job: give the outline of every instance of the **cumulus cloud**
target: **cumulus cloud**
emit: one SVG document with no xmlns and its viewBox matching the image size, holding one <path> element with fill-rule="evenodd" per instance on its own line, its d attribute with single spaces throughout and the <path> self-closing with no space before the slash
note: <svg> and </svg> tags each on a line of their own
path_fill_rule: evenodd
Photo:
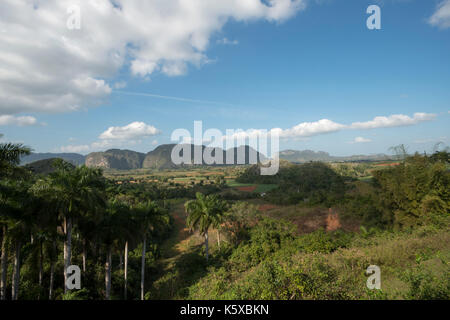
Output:
<svg viewBox="0 0 450 320">
<path fill-rule="evenodd" d="M 343 130 L 358 129 L 362 130 L 391 127 L 397 127 L 413 125 L 420 123 L 420 122 L 431 121 L 435 119 L 436 115 L 427 113 L 414 113 L 413 117 L 401 114 L 386 116 L 380 116 L 376 117 L 372 120 L 364 122 L 355 122 L 349 125 L 338 123 L 328 119 L 323 119 L 313 122 L 302 122 L 295 126 L 287 129 L 277 128 L 273 128 L 267 131 L 257 129 L 239 130 L 231 134 L 226 135 L 223 140 L 230 139 L 234 140 L 239 139 L 246 139 L 264 136 L 267 134 L 277 134 L 280 138 L 291 139 L 306 139 L 310 137 L 325 134 L 336 132 Z M 361 137 L 357 137 L 350 143 L 359 143 L 370 142 L 371 140 Z"/>
<path fill-rule="evenodd" d="M 36 125 L 37 123 L 37 119 L 31 116 L 20 116 L 4 115 L 0 115 L 0 126 L 12 125 L 17 126 L 27 126 Z"/>
<path fill-rule="evenodd" d="M 354 129 L 368 129 L 381 128 L 394 127 L 414 125 L 422 122 L 434 120 L 436 116 L 435 114 L 423 113 L 414 113 L 413 118 L 402 114 L 398 114 L 387 116 L 376 116 L 373 120 L 365 122 L 356 122 L 352 123 L 350 127 Z"/>
<path fill-rule="evenodd" d="M 345 128 L 347 126 L 332 121 L 328 119 L 323 119 L 313 122 L 303 122 L 291 128 L 286 129 L 278 128 L 273 128 L 269 130 L 252 129 L 244 130 L 237 130 L 231 134 L 226 135 L 223 139 L 242 139 L 255 138 L 260 137 L 266 135 L 276 135 L 281 138 L 291 139 L 304 138 L 338 131 Z"/>
<path fill-rule="evenodd" d="M 200 66 L 208 62 L 206 52 L 212 35 L 220 31 L 228 21 L 249 22 L 260 20 L 280 22 L 290 18 L 305 7 L 306 0 L 217 0 L 213 1 L 195 0 L 186 1 L 172 0 L 85 0 L 81 1 L 65 0 L 1 0 L 0 5 L 0 114 L 16 114 L 22 112 L 62 112 L 78 110 L 101 104 L 112 92 L 110 82 L 120 69 L 129 67 L 133 75 L 146 78 L 156 72 L 176 77 L 187 72 L 188 65 Z M 81 29 L 70 30 L 66 25 L 70 15 L 66 10 L 75 4 L 80 4 L 81 13 Z"/>
<path fill-rule="evenodd" d="M 59 149 L 63 152 L 67 152 L 86 153 L 92 151 L 96 151 L 105 150 L 110 148 L 129 147 L 140 143 L 146 138 L 160 134 L 162 132 L 151 125 L 141 122 L 136 121 L 122 127 L 118 126 L 109 127 L 109 128 L 99 135 L 99 140 L 93 142 L 89 144 L 63 146 Z M 155 140 L 152 143 L 153 146 L 156 140 Z"/>
<path fill-rule="evenodd" d="M 280 137 L 294 138 L 297 137 L 308 137 L 328 133 L 335 132 L 345 128 L 345 125 L 334 122 L 328 119 L 322 119 L 315 122 L 304 122 L 297 125 L 289 129 L 283 130 L 279 130 Z"/>
<path fill-rule="evenodd" d="M 159 134 L 161 132 L 153 126 L 146 124 L 143 122 L 134 122 L 122 127 L 110 127 L 98 137 L 101 139 L 104 140 L 135 140 Z"/>
<path fill-rule="evenodd" d="M 428 20 L 429 24 L 443 29 L 448 28 L 450 27 L 450 0 L 444 0 L 438 4 L 436 11 L 433 14 Z"/>
</svg>

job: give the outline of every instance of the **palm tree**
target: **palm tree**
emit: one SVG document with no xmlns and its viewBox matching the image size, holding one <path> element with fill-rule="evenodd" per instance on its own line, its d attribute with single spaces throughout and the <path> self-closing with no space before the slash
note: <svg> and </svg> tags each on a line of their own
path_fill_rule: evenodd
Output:
<svg viewBox="0 0 450 320">
<path fill-rule="evenodd" d="M 6 212 L 11 209 L 10 202 L 12 194 L 14 191 L 8 180 L 17 178 L 24 175 L 25 171 L 16 167 L 20 162 L 20 156 L 31 154 L 31 149 L 21 144 L 5 143 L 0 143 L 0 178 L 2 178 L 0 186 L 0 224 L 2 227 L 1 263 L 0 294 L 0 300 L 6 300 L 6 280 L 7 272 L 8 250 L 7 243 L 8 245 L 8 221 L 10 221 Z M 0 138 L 4 135 L 0 134 Z"/>
<path fill-rule="evenodd" d="M 158 225 L 165 224 L 169 224 L 169 217 L 164 210 L 158 207 L 157 203 L 150 201 L 146 203 L 140 204 L 134 208 L 134 215 L 133 215 L 136 220 L 136 222 L 139 227 L 142 238 L 142 244 L 141 267 L 141 286 L 140 284 L 141 292 L 140 300 L 144 300 L 145 284 L 145 262 L 147 242 L 147 238 L 150 232 L 155 229 Z"/>
<path fill-rule="evenodd" d="M 72 231 L 74 219 L 78 218 L 81 212 L 94 211 L 105 205 L 104 196 L 105 185 L 101 170 L 97 169 L 92 169 L 85 166 L 76 167 L 60 159 L 56 159 L 53 165 L 57 170 L 50 174 L 48 178 L 40 181 L 40 185 L 37 187 L 42 193 L 46 193 L 48 197 L 53 199 L 57 205 L 59 216 L 62 226 L 63 233 L 65 237 L 64 244 L 64 274 L 65 294 L 68 290 L 66 285 L 67 279 L 67 268 L 71 265 Z"/>
<path fill-rule="evenodd" d="M 50 281 L 48 298 L 51 300 L 53 296 L 54 270 L 57 257 L 56 246 L 59 236 L 57 231 L 58 225 L 58 215 L 57 204 L 53 198 L 47 197 L 45 193 L 41 195 L 39 188 L 35 188 L 39 185 L 39 182 L 35 183 L 29 190 L 33 200 L 32 206 L 34 214 L 33 216 L 32 233 L 35 240 L 35 244 L 33 248 L 39 256 L 39 266 L 38 281 L 41 291 L 43 287 L 44 267 L 44 253 L 50 262 Z M 37 298 L 40 299 L 42 291 Z"/>
<path fill-rule="evenodd" d="M 17 166 L 20 162 L 20 157 L 24 155 L 28 155 L 31 153 L 32 149 L 22 144 L 6 143 L 0 143 L 0 163 L 6 164 L 12 166 Z M 0 138 L 4 135 L 0 134 Z"/>
<path fill-rule="evenodd" d="M 14 259 L 12 281 L 12 300 L 18 300 L 20 281 L 21 255 L 23 246 L 27 241 L 25 237 L 26 235 L 30 235 L 33 227 L 33 205 L 34 199 L 31 194 L 28 193 L 29 185 L 23 181 L 14 182 L 14 191 L 17 193 L 12 197 L 11 206 L 9 212 L 8 233 L 14 248 Z"/>
<path fill-rule="evenodd" d="M 110 300 L 111 294 L 111 280 L 112 258 L 113 247 L 119 242 L 124 235 L 125 226 L 124 221 L 128 213 L 128 209 L 127 205 L 114 199 L 113 201 L 109 202 L 107 206 L 106 212 L 100 225 L 99 229 L 101 237 L 106 249 L 105 276 L 105 296 L 106 300 Z"/>
<path fill-rule="evenodd" d="M 218 198 L 217 195 L 210 195 L 206 196 L 200 193 L 196 193 L 196 200 L 190 200 L 185 203 L 185 209 L 188 214 L 187 221 L 187 225 L 190 230 L 198 230 L 205 239 L 205 248 L 206 260 L 208 261 L 209 256 L 208 239 L 208 231 L 211 226 L 217 226 L 220 224 L 222 216 L 226 210 L 226 202 Z"/>
</svg>

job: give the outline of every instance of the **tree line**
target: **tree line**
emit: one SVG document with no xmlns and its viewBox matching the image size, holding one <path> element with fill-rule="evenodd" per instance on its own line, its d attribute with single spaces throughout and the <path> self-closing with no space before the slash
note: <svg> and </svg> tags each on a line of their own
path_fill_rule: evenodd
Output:
<svg viewBox="0 0 450 320">
<path fill-rule="evenodd" d="M 146 262 L 156 255 L 155 244 L 170 230 L 171 220 L 167 210 L 155 200 L 137 200 L 131 195 L 124 196 L 104 178 L 101 170 L 82 166 L 76 167 L 62 160 L 57 160 L 53 163 L 54 171 L 46 176 L 36 175 L 19 166 L 20 157 L 31 153 L 31 149 L 20 144 L 2 143 L 0 147 L 0 207 L 1 259 L 0 298 L 16 300 L 23 294 L 24 298 L 41 299 L 68 299 L 77 297 L 67 288 L 68 267 L 74 263 L 81 263 L 83 281 L 89 289 L 80 290 L 77 294 L 90 298 L 112 299 L 112 275 L 113 261 L 118 260 L 119 264 L 115 274 L 121 276 L 120 284 L 124 289 L 114 291 L 115 297 L 145 299 L 145 288 Z M 104 276 L 104 288 L 99 291 L 94 284 L 98 284 Z M 129 257 L 133 257 L 134 263 L 130 271 Z M 135 265 L 140 250 L 140 266 Z M 134 283 L 130 283 L 129 275 L 131 271 Z M 140 277 L 135 276 L 140 268 Z M 134 295 L 130 297 L 130 286 Z"/>
</svg>

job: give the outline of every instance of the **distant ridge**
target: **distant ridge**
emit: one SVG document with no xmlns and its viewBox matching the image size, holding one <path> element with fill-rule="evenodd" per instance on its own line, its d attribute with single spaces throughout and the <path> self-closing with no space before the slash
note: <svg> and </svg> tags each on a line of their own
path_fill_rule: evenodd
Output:
<svg viewBox="0 0 450 320">
<path fill-rule="evenodd" d="M 171 153 L 175 144 L 164 144 L 147 153 L 143 153 L 130 150 L 112 149 L 102 152 L 94 152 L 85 156 L 75 153 L 34 153 L 21 159 L 21 165 L 25 165 L 36 161 L 55 158 L 60 158 L 75 165 L 87 164 L 87 166 L 123 170 L 137 169 L 141 168 L 154 169 L 168 169 L 180 167 L 172 163 L 171 158 Z M 328 153 L 323 151 L 301 150 L 285 150 L 280 152 L 280 159 L 297 163 L 303 163 L 313 161 L 333 162 L 356 161 L 382 161 L 394 159 L 393 157 L 385 154 L 341 156 L 333 156 Z M 245 164 L 249 164 L 249 159 L 250 146 L 241 146 L 234 149 L 234 163 L 237 163 L 237 150 L 241 148 L 245 148 Z M 257 152 L 258 161 L 264 161 L 264 156 Z M 223 153 L 224 160 L 225 162 L 227 152 L 221 149 Z M 193 159 L 193 150 L 194 146 L 191 144 L 191 154 Z M 209 147 L 202 146 L 202 151 Z"/>
<path fill-rule="evenodd" d="M 380 161 L 389 160 L 393 158 L 385 154 L 364 155 L 342 156 L 331 156 L 328 152 L 318 151 L 317 152 L 309 150 L 298 151 L 296 150 L 284 150 L 279 153 L 280 159 L 286 160 L 292 162 L 301 163 L 313 161 L 333 162 L 338 161 Z"/>
<path fill-rule="evenodd" d="M 202 155 L 205 150 L 210 149 L 210 153 L 215 156 L 214 149 L 203 146 L 195 146 L 191 144 L 186 146 L 191 148 L 191 163 L 187 164 L 177 165 L 173 163 L 171 158 L 172 150 L 177 144 L 165 144 L 159 146 L 146 154 L 136 152 L 128 150 L 123 150 L 113 149 L 103 152 L 97 152 L 87 155 L 85 165 L 92 167 L 96 167 L 122 170 L 143 168 L 148 169 L 171 169 L 179 167 L 187 167 L 193 165 L 194 155 L 194 148 L 202 148 Z M 223 153 L 224 164 L 226 160 L 227 152 L 234 151 L 234 163 L 237 163 L 237 156 L 240 149 L 245 148 L 244 152 L 245 158 L 242 164 L 251 164 L 249 156 L 252 151 L 255 153 L 257 162 L 264 160 L 263 156 L 255 150 L 247 146 L 242 146 L 225 151 L 219 148 L 218 150 Z M 207 165 L 203 160 L 202 165 Z"/>
<path fill-rule="evenodd" d="M 60 158 L 77 166 L 85 163 L 85 156 L 75 153 L 32 153 L 32 154 L 25 156 L 24 155 L 21 159 L 21 165 L 25 165 L 36 161 L 49 159 L 56 158 Z"/>
</svg>

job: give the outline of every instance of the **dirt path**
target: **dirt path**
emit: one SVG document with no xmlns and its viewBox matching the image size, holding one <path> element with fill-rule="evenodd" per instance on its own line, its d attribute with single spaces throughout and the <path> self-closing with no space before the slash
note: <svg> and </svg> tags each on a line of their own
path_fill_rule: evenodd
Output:
<svg viewBox="0 0 450 320">
<path fill-rule="evenodd" d="M 174 228 L 171 235 L 161 246 L 162 258 L 160 262 L 161 264 L 166 265 L 164 269 L 166 269 L 179 255 L 183 253 L 183 249 L 188 241 L 188 239 L 191 235 L 186 227 L 186 215 L 184 209 L 183 203 L 179 203 L 172 211 L 171 214 L 174 219 Z"/>
</svg>

